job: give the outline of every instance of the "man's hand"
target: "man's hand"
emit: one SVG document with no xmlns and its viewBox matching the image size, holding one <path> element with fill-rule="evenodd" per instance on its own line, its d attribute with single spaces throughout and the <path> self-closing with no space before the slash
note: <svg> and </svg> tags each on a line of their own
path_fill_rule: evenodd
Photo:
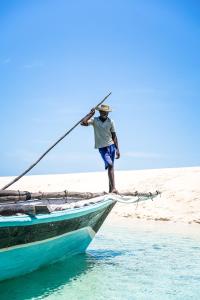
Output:
<svg viewBox="0 0 200 300">
<path fill-rule="evenodd" d="M 116 159 L 119 159 L 120 157 L 120 152 L 117 148 L 116 153 Z"/>
<path fill-rule="evenodd" d="M 92 116 L 95 114 L 95 108 L 92 108 L 89 114 Z"/>
<path fill-rule="evenodd" d="M 80 124 L 83 126 L 88 126 L 88 120 L 90 120 L 95 113 L 95 108 L 92 108 L 90 112 L 83 118 Z"/>
</svg>

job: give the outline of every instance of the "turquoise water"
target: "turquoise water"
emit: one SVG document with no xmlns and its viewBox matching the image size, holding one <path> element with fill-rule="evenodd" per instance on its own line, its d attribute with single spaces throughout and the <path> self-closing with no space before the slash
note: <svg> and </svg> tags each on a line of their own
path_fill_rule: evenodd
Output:
<svg viewBox="0 0 200 300">
<path fill-rule="evenodd" d="M 175 227 L 171 228 L 170 232 L 166 229 L 167 224 L 162 227 L 159 223 L 153 226 L 145 225 L 136 225 L 130 219 L 127 223 L 124 221 L 113 224 L 106 223 L 102 228 L 88 249 L 87 254 L 78 256 L 65 260 L 22 277 L 0 283 L 0 300 L 46 299 L 53 300 L 62 299 L 79 299 L 83 300 L 106 299 L 163 299 L 200 299 L 200 235 L 194 236 L 187 233 L 177 233 Z"/>
</svg>

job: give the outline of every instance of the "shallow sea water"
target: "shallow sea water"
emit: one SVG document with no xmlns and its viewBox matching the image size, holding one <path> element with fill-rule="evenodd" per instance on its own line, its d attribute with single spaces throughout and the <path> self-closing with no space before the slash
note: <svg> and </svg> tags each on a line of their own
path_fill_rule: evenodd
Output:
<svg viewBox="0 0 200 300">
<path fill-rule="evenodd" d="M 53 265 L 46 267 L 27 275 L 0 283 L 0 300 L 48 299 L 49 300 L 68 299 L 72 300 L 117 299 L 145 299 L 149 300 L 154 299 L 182 299 L 200 299 L 200 233 L 194 236 L 189 234 L 183 230 L 181 234 L 177 232 L 175 226 L 169 231 L 162 229 L 169 225 L 161 225 L 155 222 L 154 225 L 143 224 L 137 225 L 132 220 L 126 221 L 122 220 L 111 224 L 107 222 L 104 224 L 94 240 L 89 247 L 86 254 L 63 260 Z"/>
</svg>

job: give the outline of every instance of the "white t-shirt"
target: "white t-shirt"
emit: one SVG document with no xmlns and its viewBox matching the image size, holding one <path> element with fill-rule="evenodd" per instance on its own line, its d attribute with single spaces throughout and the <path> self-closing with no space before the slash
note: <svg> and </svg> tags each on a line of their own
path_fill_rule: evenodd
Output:
<svg viewBox="0 0 200 300">
<path fill-rule="evenodd" d="M 101 148 L 106 147 L 112 144 L 114 144 L 114 142 L 112 138 L 112 132 L 115 132 L 115 128 L 114 121 L 109 118 L 108 118 L 103 122 L 98 118 L 100 117 L 94 117 L 88 121 L 88 125 L 93 125 L 94 130 L 95 142 L 95 148 Z"/>
</svg>

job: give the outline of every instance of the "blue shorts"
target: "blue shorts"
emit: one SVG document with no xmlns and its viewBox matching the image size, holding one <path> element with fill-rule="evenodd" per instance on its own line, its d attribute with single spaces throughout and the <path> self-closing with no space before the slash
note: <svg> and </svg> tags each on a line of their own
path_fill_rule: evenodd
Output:
<svg viewBox="0 0 200 300">
<path fill-rule="evenodd" d="M 105 165 L 105 169 L 106 169 L 110 166 L 114 165 L 115 154 L 116 148 L 114 144 L 111 145 L 106 147 L 100 148 L 99 147 L 99 151 L 104 161 Z"/>
</svg>

